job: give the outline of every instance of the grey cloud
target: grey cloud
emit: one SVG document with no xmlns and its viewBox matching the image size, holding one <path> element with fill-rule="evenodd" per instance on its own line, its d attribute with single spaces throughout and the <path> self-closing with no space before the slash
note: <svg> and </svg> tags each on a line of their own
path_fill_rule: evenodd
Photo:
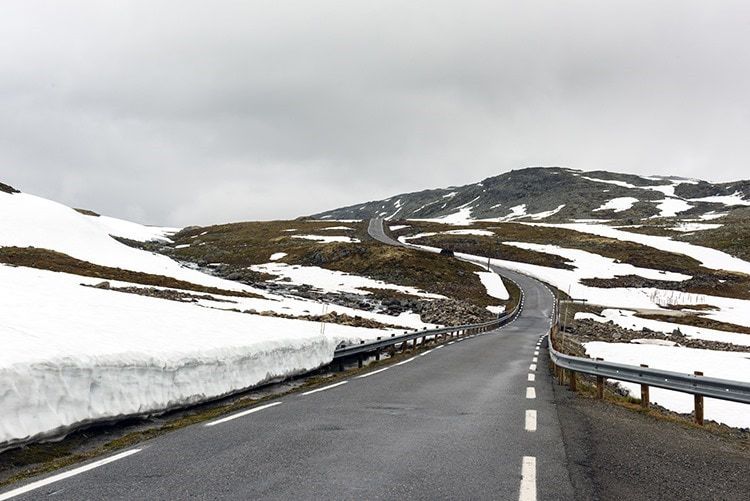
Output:
<svg viewBox="0 0 750 501">
<path fill-rule="evenodd" d="M 287 218 L 411 190 L 469 182 L 527 165 L 554 165 L 727 180 L 745 177 L 750 128 L 748 5 L 744 2 L 700 2 L 492 1 L 448 2 L 435 0 L 418 2 L 271 2 L 3 2 L 0 26 L 0 179 L 33 193 L 118 216 L 162 224 L 186 225 L 247 219 Z"/>
</svg>

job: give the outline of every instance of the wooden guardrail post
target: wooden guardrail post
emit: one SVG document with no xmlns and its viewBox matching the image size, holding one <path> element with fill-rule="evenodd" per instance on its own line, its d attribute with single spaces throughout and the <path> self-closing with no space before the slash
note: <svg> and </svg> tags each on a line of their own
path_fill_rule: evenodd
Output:
<svg viewBox="0 0 750 501">
<path fill-rule="evenodd" d="M 577 391 L 577 375 L 575 371 L 569 370 L 569 390 L 575 392 Z"/>
<path fill-rule="evenodd" d="M 598 399 L 602 400 L 604 396 L 604 377 L 602 376 L 596 376 L 597 394 L 597 399 Z M 596 358 L 596 360 L 604 360 L 601 358 Z"/>
<path fill-rule="evenodd" d="M 641 384 L 641 409 L 648 409 L 650 403 L 649 386 L 646 384 Z M 640 367 L 648 368 L 648 365 L 644 364 L 640 364 Z"/>
<path fill-rule="evenodd" d="M 695 421 L 697 425 L 703 426 L 704 422 L 704 399 L 703 395 L 696 394 L 694 397 L 695 417 Z M 703 376 L 703 372 L 699 371 L 695 371 L 694 374 L 696 376 Z"/>
</svg>

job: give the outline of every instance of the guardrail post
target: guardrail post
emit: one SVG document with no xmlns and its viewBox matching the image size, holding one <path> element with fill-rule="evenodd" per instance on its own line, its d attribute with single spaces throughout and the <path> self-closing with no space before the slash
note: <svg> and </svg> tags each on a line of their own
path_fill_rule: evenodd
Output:
<svg viewBox="0 0 750 501">
<path fill-rule="evenodd" d="M 597 376 L 596 378 L 597 390 L 597 399 L 603 399 L 604 393 L 604 377 L 602 376 Z M 601 358 L 596 358 L 596 360 L 604 360 Z"/>
<path fill-rule="evenodd" d="M 571 370 L 569 370 L 569 390 L 575 392 L 577 391 L 577 381 L 576 372 Z"/>
<path fill-rule="evenodd" d="M 375 355 L 375 359 L 376 361 L 380 361 L 380 349 L 377 349 Z"/>
<path fill-rule="evenodd" d="M 360 353 L 360 355 L 358 355 L 358 368 L 362 368 L 363 366 L 363 357 Z"/>
<path fill-rule="evenodd" d="M 641 384 L 641 409 L 648 409 L 650 401 L 649 388 L 648 384 Z M 648 365 L 644 364 L 640 364 L 640 367 L 648 368 Z"/>
<path fill-rule="evenodd" d="M 703 395 L 696 394 L 694 396 L 695 418 L 695 423 L 703 427 L 704 423 L 704 402 Z M 699 371 L 695 371 L 694 374 L 696 376 L 703 376 L 703 372 Z"/>
</svg>

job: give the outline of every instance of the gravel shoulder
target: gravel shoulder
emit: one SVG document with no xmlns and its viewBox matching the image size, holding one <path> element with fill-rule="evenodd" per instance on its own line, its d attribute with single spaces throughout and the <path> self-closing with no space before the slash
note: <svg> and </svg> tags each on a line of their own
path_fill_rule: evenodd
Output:
<svg viewBox="0 0 750 501">
<path fill-rule="evenodd" d="M 565 444 L 569 471 L 578 499 L 592 499 L 599 500 L 622 499 L 739 500 L 747 500 L 750 492 L 750 443 L 726 438 L 702 430 L 661 420 L 608 403 L 571 393 L 566 387 L 553 383 L 559 418 Z"/>
</svg>

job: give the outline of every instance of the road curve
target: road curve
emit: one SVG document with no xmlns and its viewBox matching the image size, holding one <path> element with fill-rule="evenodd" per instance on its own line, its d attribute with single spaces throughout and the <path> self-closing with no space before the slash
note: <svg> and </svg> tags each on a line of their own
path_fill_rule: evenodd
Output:
<svg viewBox="0 0 750 501">
<path fill-rule="evenodd" d="M 538 339 L 549 330 L 553 301 L 550 291 L 538 281 L 506 270 L 497 270 L 515 280 L 524 292 L 525 308 L 514 322 L 500 329 L 437 348 L 400 363 L 374 369 L 370 374 L 309 392 L 285 396 L 268 405 L 226 417 L 210 425 L 195 425 L 149 440 L 103 464 L 90 464 L 90 469 L 71 469 L 28 481 L 0 493 L 0 499 L 36 499 L 54 494 L 55 499 L 404 499 L 570 499 L 574 497 L 557 413 L 547 371 L 536 363 Z M 388 238 L 381 229 L 371 233 Z"/>
</svg>

